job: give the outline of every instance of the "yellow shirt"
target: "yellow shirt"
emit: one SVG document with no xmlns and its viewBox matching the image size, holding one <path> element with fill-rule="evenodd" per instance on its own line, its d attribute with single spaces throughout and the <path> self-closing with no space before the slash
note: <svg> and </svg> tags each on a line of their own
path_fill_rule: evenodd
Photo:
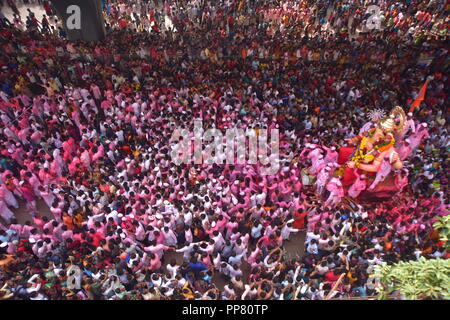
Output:
<svg viewBox="0 0 450 320">
<path fill-rule="evenodd" d="M 189 281 L 186 281 L 182 289 L 182 294 L 185 298 L 189 300 L 194 299 L 194 296 L 191 289 L 190 289 L 188 285 L 189 285 Z M 185 289 L 189 292 L 184 292 L 185 290 Z"/>
<path fill-rule="evenodd" d="M 349 280 L 350 284 L 351 284 L 355 283 L 358 279 L 357 278 L 353 278 L 350 272 L 348 272 L 347 276 Z"/>
</svg>

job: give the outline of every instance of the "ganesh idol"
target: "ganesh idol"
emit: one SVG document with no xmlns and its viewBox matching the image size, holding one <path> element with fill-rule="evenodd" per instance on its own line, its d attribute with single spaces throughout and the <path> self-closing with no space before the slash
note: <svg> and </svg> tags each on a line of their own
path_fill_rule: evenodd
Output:
<svg viewBox="0 0 450 320">
<path fill-rule="evenodd" d="M 398 192 L 395 182 L 395 177 L 396 173 L 403 169 L 403 163 L 396 149 L 396 137 L 401 136 L 405 129 L 405 124 L 407 119 L 405 113 L 401 107 L 397 105 L 387 117 L 382 110 L 374 110 L 370 115 L 370 121 L 364 125 L 362 129 L 358 135 L 352 138 L 347 140 L 349 146 L 340 148 L 339 157 L 339 164 L 342 164 L 343 182 L 344 188 L 362 190 L 359 194 L 364 198 L 380 198 L 389 197 Z M 353 185 L 358 183 L 362 186 Z"/>
</svg>

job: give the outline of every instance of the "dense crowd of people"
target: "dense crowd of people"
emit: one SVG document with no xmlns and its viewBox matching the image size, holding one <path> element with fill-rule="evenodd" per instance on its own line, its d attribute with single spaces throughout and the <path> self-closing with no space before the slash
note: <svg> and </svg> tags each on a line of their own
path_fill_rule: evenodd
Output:
<svg viewBox="0 0 450 320">
<path fill-rule="evenodd" d="M 108 33 L 105 40 L 97 42 L 69 41 L 49 2 L 43 1 L 47 23 L 39 22 L 30 9 L 24 25 L 17 9 L 13 21 L 1 15 L 0 86 L 0 299 L 85 299 L 294 300 L 376 296 L 377 279 L 369 277 L 377 264 L 428 258 L 449 258 L 433 224 L 439 216 L 448 215 L 448 45 L 449 1 L 380 1 L 380 28 L 363 28 L 372 14 L 365 11 L 374 1 L 102 1 Z M 395 176 L 399 191 L 391 200 L 358 203 L 356 187 L 349 193 L 355 196 L 334 195 L 338 150 L 368 122 L 368 112 L 378 107 L 388 112 L 397 104 L 408 110 L 426 79 L 428 83 L 425 101 L 409 115 L 410 125 L 401 154 L 405 156 L 404 168 Z M 195 119 L 202 119 L 204 128 L 280 129 L 280 170 L 274 175 L 261 175 L 262 164 L 175 164 L 171 158 L 173 131 L 193 128 Z M 294 257 L 285 246 L 293 233 L 305 233 L 304 254 Z M 19 224 L 15 214 L 23 202 L 29 220 Z M 227 280 L 222 288 L 220 278 Z"/>
</svg>

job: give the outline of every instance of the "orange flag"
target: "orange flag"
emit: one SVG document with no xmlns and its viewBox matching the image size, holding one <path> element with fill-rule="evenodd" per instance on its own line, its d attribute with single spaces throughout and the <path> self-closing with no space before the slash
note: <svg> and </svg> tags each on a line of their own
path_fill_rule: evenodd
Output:
<svg viewBox="0 0 450 320">
<path fill-rule="evenodd" d="M 409 111 L 410 112 L 412 113 L 414 110 L 415 109 L 420 106 L 421 102 L 424 100 L 428 83 L 428 78 L 422 87 L 417 97 L 411 105 Z"/>
</svg>

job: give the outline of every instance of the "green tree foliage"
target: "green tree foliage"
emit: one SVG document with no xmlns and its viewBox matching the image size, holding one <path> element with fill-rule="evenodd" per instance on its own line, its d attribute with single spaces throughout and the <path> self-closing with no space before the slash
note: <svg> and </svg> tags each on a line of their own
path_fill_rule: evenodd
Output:
<svg viewBox="0 0 450 320">
<path fill-rule="evenodd" d="M 441 217 L 432 225 L 439 231 L 440 237 L 440 239 L 446 243 L 444 245 L 447 250 L 450 250 L 450 215 L 446 215 L 448 216 Z"/>
<path fill-rule="evenodd" d="M 376 266 L 374 272 L 371 276 L 376 278 L 379 283 L 377 290 L 379 294 L 379 299 L 386 299 L 392 294 L 399 291 L 407 300 L 432 299 L 441 299 L 450 300 L 450 259 L 426 259 L 422 257 L 417 261 L 402 262 L 392 265 L 383 264 Z"/>
</svg>

